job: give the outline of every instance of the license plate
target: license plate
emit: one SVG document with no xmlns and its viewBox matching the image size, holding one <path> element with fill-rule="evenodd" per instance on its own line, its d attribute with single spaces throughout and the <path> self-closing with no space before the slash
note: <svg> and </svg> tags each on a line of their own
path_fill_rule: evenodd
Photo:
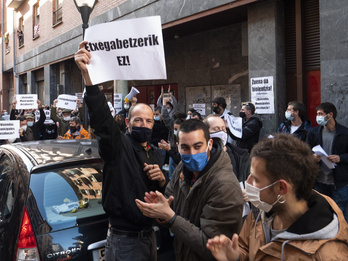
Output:
<svg viewBox="0 0 348 261">
<path fill-rule="evenodd" d="M 105 248 L 102 248 L 100 249 L 95 250 L 91 253 L 93 253 L 93 261 L 105 261 Z"/>
</svg>

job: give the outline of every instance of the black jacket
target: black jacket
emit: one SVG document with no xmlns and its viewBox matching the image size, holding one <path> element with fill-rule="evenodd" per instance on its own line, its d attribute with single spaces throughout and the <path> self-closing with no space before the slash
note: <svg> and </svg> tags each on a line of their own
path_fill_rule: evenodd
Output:
<svg viewBox="0 0 348 261">
<path fill-rule="evenodd" d="M 151 140 L 151 144 L 152 144 L 157 147 L 158 147 L 158 143 L 163 139 L 163 140 L 167 141 L 169 131 L 168 129 L 162 120 L 158 121 L 155 120 L 154 123 Z"/>
<path fill-rule="evenodd" d="M 232 139 L 236 140 L 236 143 L 238 147 L 242 148 L 247 149 L 249 153 L 254 145 L 259 142 L 260 129 L 262 128 L 263 124 L 257 115 L 253 114 L 247 121 L 243 122 L 242 131 L 242 137 L 238 138 L 235 136 L 229 131 L 228 133 L 231 135 Z"/>
<path fill-rule="evenodd" d="M 344 126 L 339 124 L 336 121 L 336 132 L 334 137 L 332 147 L 332 151 L 328 155 L 338 155 L 340 158 L 340 162 L 336 164 L 338 165 L 333 169 L 333 173 L 335 185 L 338 188 L 342 187 L 348 184 L 348 128 Z M 315 146 L 320 144 L 322 147 L 322 134 L 323 126 L 316 126 L 318 127 L 311 128 L 308 132 L 306 141 L 310 146 L 312 148 Z"/>
<path fill-rule="evenodd" d="M 230 158 L 231 159 L 231 163 L 233 167 L 233 170 L 239 182 L 245 181 L 247 178 L 249 174 L 250 168 L 250 163 L 248 150 L 241 148 L 229 143 L 227 143 L 226 146 L 227 150 L 226 151 Z"/>
<path fill-rule="evenodd" d="M 118 125 L 112 116 L 104 94 L 99 90 L 98 86 L 88 86 L 85 99 L 90 115 L 90 123 L 97 137 L 99 148 L 99 152 L 104 162 L 103 174 L 102 199 L 104 209 L 108 215 L 111 226 L 121 229 L 137 231 L 151 227 L 153 223 L 153 219 L 144 216 L 135 204 L 135 199 L 143 199 L 146 192 L 158 190 L 164 192 L 164 187 L 160 188 L 157 181 L 151 181 L 143 170 L 144 163 L 153 164 L 159 164 L 161 169 L 161 156 L 157 148 L 152 147 L 147 153 L 140 144 L 134 141 L 130 134 L 125 134 L 121 132 Z"/>
</svg>

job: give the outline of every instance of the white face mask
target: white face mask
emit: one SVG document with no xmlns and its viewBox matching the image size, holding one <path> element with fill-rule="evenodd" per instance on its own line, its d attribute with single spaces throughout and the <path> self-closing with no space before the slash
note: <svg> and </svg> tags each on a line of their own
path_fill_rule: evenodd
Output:
<svg viewBox="0 0 348 261">
<path fill-rule="evenodd" d="M 66 121 L 69 121 L 70 120 L 70 116 L 62 118 Z"/>
<path fill-rule="evenodd" d="M 277 199 L 273 204 L 269 204 L 260 200 L 260 192 L 265 189 L 270 187 L 277 183 L 278 181 L 275 182 L 261 189 L 258 188 L 251 185 L 246 182 L 245 181 L 245 186 L 246 192 L 248 199 L 253 205 L 261 210 L 265 211 L 266 213 L 270 211 L 275 204 L 278 203 L 281 197 L 281 195 L 278 195 Z M 286 202 L 284 201 L 280 202 L 282 203 Z"/>
<path fill-rule="evenodd" d="M 224 131 L 217 131 L 219 132 L 210 133 L 210 138 L 220 138 L 223 144 L 223 146 L 225 146 L 227 142 L 227 133 Z"/>
<path fill-rule="evenodd" d="M 291 116 L 292 112 L 290 112 L 286 111 L 285 114 L 285 118 L 290 121 L 292 121 L 294 118 L 294 116 Z"/>
<path fill-rule="evenodd" d="M 27 125 L 23 125 L 25 126 L 21 126 L 21 129 L 24 131 L 28 130 L 27 129 Z"/>
</svg>

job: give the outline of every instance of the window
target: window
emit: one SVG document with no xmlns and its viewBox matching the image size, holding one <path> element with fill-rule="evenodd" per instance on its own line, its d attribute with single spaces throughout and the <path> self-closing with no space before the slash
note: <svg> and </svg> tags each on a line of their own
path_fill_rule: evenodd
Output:
<svg viewBox="0 0 348 261">
<path fill-rule="evenodd" d="M 53 25 L 54 25 L 58 24 L 62 22 L 62 0 L 53 0 Z"/>
<path fill-rule="evenodd" d="M 101 196 L 102 182 L 97 180 L 102 180 L 102 163 L 96 163 L 79 167 L 72 167 L 52 170 L 31 175 L 30 187 L 34 197 L 38 210 L 50 229 L 54 231 L 67 228 L 86 220 L 98 219 L 105 214 L 101 202 Z M 90 178 L 92 175 L 98 177 L 91 183 Z"/>
<path fill-rule="evenodd" d="M 40 36 L 40 17 L 39 6 L 39 2 L 33 6 L 33 37 L 34 39 Z"/>
<path fill-rule="evenodd" d="M 13 168 L 11 161 L 7 155 L 2 155 L 0 159 L 0 221 L 3 221 L 8 219 L 11 215 L 13 209 L 15 196 L 14 193 L 14 184 L 11 175 Z"/>
<path fill-rule="evenodd" d="M 17 33 L 17 35 L 19 47 L 22 47 L 24 44 L 24 20 L 22 16 L 19 20 L 18 28 Z"/>
</svg>

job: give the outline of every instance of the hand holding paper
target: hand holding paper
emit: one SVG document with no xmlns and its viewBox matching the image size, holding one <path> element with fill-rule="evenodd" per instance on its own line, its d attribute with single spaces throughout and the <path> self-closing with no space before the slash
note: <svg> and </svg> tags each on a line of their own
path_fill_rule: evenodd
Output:
<svg viewBox="0 0 348 261">
<path fill-rule="evenodd" d="M 329 157 L 333 156 L 337 156 L 335 155 L 328 156 L 328 155 L 321 146 L 322 145 L 318 145 L 314 147 L 313 146 L 312 150 L 316 155 L 320 156 L 321 159 L 326 166 L 330 169 L 334 169 L 336 165 L 336 164 L 331 162 L 329 158 Z"/>
</svg>

